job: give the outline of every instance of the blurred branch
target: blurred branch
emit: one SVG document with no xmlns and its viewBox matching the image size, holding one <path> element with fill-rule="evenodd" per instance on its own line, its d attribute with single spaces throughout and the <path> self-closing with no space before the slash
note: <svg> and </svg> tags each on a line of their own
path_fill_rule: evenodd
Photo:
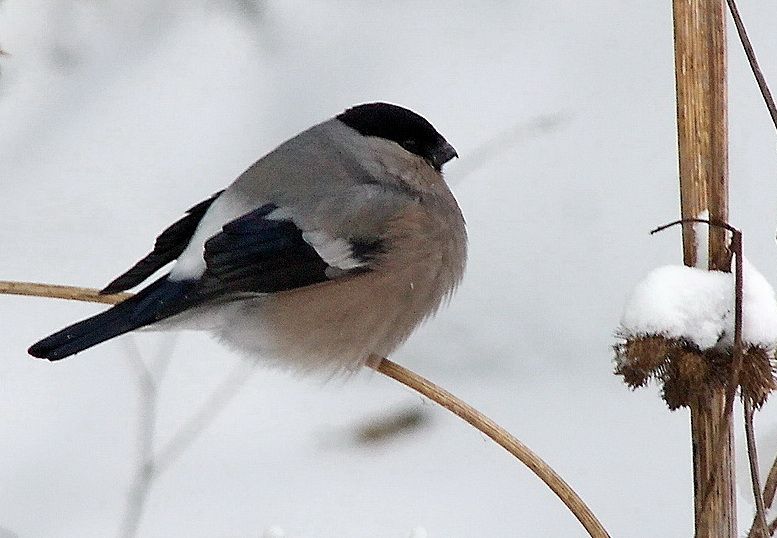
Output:
<svg viewBox="0 0 777 538">
<path fill-rule="evenodd" d="M 154 450 L 159 389 L 172 353 L 172 346 L 162 347 L 158 350 L 156 358 L 150 366 L 145 363 L 133 339 L 129 338 L 124 340 L 128 346 L 128 357 L 136 372 L 139 392 L 139 421 L 137 441 L 137 464 L 134 481 L 129 493 L 120 536 L 130 538 L 137 536 L 139 525 L 145 509 L 147 499 L 155 480 L 177 460 L 220 413 L 237 393 L 256 367 L 257 361 L 240 361 L 227 377 L 214 391 L 199 409 L 159 451 Z"/>
<path fill-rule="evenodd" d="M 136 536 L 150 490 L 156 475 L 154 456 L 154 443 L 157 409 L 157 385 L 149 369 L 144 362 L 133 338 L 126 338 L 129 360 L 135 369 L 138 383 L 139 401 L 139 422 L 137 434 L 137 461 L 135 477 L 127 499 L 127 503 L 121 528 L 120 536 L 127 538 L 132 538 Z"/>
<path fill-rule="evenodd" d="M 258 362 L 240 360 L 221 384 L 216 388 L 202 405 L 164 446 L 155 453 L 154 444 L 159 386 L 169 364 L 172 348 L 159 350 L 155 362 L 156 368 L 149 368 L 143 360 L 140 353 L 132 339 L 125 339 L 129 346 L 129 357 L 137 372 L 140 401 L 140 424 L 138 430 L 138 463 L 134 481 L 128 499 L 121 536 L 131 538 L 137 535 L 138 527 L 144 511 L 148 495 L 155 480 L 177 460 L 194 442 L 221 412 L 237 393 L 255 369 Z"/>
<path fill-rule="evenodd" d="M 523 463 L 555 493 L 580 522 L 592 538 L 609 538 L 609 534 L 588 507 L 571 487 L 548 465 L 525 445 L 496 423 L 452 394 L 413 372 L 385 358 L 379 358 L 375 370 L 424 395 L 455 414 L 489 437 Z M 188 447 L 202 429 L 228 402 L 256 365 L 256 361 L 239 373 L 234 371 L 211 396 L 206 404 L 168 444 L 159 453 L 157 467 L 144 468 L 144 472 L 151 472 L 152 478 L 162 470 L 184 450 Z M 22 294 L 48 297 L 48 290 L 58 293 L 53 297 L 61 297 L 66 287 L 36 284 L 26 289 L 38 292 Z M 0 282 L 0 293 L 13 294 L 13 286 L 4 286 Z M 94 295 L 98 291 L 75 288 L 80 291 L 91 291 Z M 123 297 L 113 296 L 117 304 Z"/>
<path fill-rule="evenodd" d="M 506 130 L 495 135 L 468 152 L 466 162 L 462 162 L 453 177 L 454 183 L 463 179 L 513 147 L 520 141 L 541 134 L 552 132 L 569 120 L 567 115 L 559 112 L 535 117 L 528 121 L 522 120 Z"/>
<path fill-rule="evenodd" d="M 224 380 L 211 394 L 198 412 L 194 414 L 166 445 L 159 450 L 156 456 L 155 470 L 158 475 L 164 472 L 181 454 L 185 452 L 210 423 L 214 420 L 233 398 L 257 367 L 258 361 L 241 359 Z"/>
<path fill-rule="evenodd" d="M 182 455 L 197 438 L 228 404 L 256 367 L 257 361 L 240 361 L 225 380 L 220 384 L 203 405 L 155 456 L 154 449 L 158 396 L 158 387 L 166 373 L 173 347 L 160 348 L 151 368 L 145 363 L 132 338 L 123 340 L 128 344 L 128 358 L 135 371 L 139 394 L 139 423 L 137 437 L 137 465 L 134 479 L 129 494 L 121 528 L 120 536 L 131 538 L 136 536 L 150 490 L 156 478 Z M 130 297 L 131 293 L 102 295 L 95 289 L 23 282 L 0 281 L 0 294 L 46 297 L 110 304 L 116 304 Z"/>
<path fill-rule="evenodd" d="M 404 435 L 427 426 L 429 422 L 429 416 L 425 407 L 413 406 L 402 409 L 392 410 L 370 419 L 356 427 L 353 433 L 357 444 L 368 445 L 374 445 L 387 442 L 399 436 Z"/>
<path fill-rule="evenodd" d="M 0 527 L 0 538 L 19 538 L 19 535 L 5 527 L 1 526 Z"/>
<path fill-rule="evenodd" d="M 245 19 L 254 24 L 261 22 L 267 15 L 267 0 L 229 0 L 228 5 Z"/>
</svg>

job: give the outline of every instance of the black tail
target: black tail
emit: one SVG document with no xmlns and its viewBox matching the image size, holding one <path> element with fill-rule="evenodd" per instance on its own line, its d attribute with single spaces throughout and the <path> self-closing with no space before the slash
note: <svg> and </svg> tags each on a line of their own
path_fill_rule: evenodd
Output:
<svg viewBox="0 0 777 538">
<path fill-rule="evenodd" d="M 62 359 L 110 339 L 168 317 L 181 311 L 176 305 L 188 304 L 187 292 L 191 290 L 193 283 L 184 281 L 171 281 L 165 276 L 151 284 L 137 294 L 104 312 L 65 328 L 45 338 L 31 346 L 28 351 L 32 356 L 53 361 Z"/>
</svg>

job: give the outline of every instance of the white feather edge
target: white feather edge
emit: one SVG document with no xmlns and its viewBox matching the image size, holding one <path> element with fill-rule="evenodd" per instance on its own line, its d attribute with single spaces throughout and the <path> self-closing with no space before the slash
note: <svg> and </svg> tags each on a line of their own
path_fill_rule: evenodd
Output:
<svg viewBox="0 0 777 538">
<path fill-rule="evenodd" d="M 199 278 L 204 272 L 206 268 L 204 257 L 204 246 L 206 241 L 220 232 L 225 224 L 245 214 L 243 208 L 239 208 L 220 198 L 215 201 L 203 217 L 195 232 L 186 248 L 176 261 L 170 272 L 170 280 L 182 280 Z M 303 240 L 309 244 L 327 264 L 333 268 L 346 271 L 363 266 L 364 262 L 354 257 L 352 247 L 349 241 L 341 238 L 336 238 L 321 230 L 303 231 Z M 281 207 L 268 214 L 266 218 L 274 220 L 290 220 L 295 223 L 294 214 L 287 208 Z"/>
<path fill-rule="evenodd" d="M 349 241 L 341 238 L 336 238 L 325 232 L 320 230 L 303 231 L 302 237 L 304 241 L 314 248 L 318 254 L 330 267 L 346 271 L 363 266 L 364 262 L 354 258 L 352 247 Z M 287 208 L 281 207 L 268 214 L 266 218 L 276 220 L 289 220 L 298 224 L 293 213 Z"/>
<path fill-rule="evenodd" d="M 171 269 L 169 278 L 175 281 L 199 278 L 205 272 L 206 266 L 204 255 L 205 242 L 222 231 L 224 225 L 248 212 L 243 205 L 233 202 L 228 196 L 222 195 L 214 201 L 203 216 L 186 248 L 178 258 Z"/>
<path fill-rule="evenodd" d="M 350 242 L 341 238 L 335 238 L 322 231 L 311 231 L 302 233 L 303 239 L 316 250 L 319 255 L 329 266 L 343 270 L 350 270 L 364 265 L 364 262 L 354 258 L 352 248 Z"/>
</svg>

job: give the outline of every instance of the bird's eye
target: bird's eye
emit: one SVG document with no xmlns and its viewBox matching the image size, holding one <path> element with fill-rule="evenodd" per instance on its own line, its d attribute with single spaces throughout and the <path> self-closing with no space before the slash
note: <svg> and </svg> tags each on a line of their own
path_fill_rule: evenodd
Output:
<svg viewBox="0 0 777 538">
<path fill-rule="evenodd" d="M 412 150 L 410 151 L 417 149 L 418 145 L 418 142 L 414 139 L 407 139 L 401 144 L 405 149 Z"/>
</svg>

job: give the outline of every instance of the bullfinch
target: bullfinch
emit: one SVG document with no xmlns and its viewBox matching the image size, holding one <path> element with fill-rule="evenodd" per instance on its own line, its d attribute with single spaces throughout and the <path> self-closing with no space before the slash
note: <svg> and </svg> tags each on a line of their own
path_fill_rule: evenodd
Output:
<svg viewBox="0 0 777 538">
<path fill-rule="evenodd" d="M 457 203 L 442 176 L 442 166 L 458 154 L 424 117 L 399 106 L 378 102 L 355 106 L 293 137 L 253 164 L 225 189 L 192 207 L 185 215 L 159 235 L 151 252 L 100 292 L 108 295 L 138 286 L 170 263 L 170 271 L 111 309 L 65 328 L 29 347 L 29 354 L 52 361 L 59 360 L 138 328 L 203 329 L 239 352 L 300 371 L 354 371 L 376 357 L 386 357 L 452 294 L 464 274 L 467 246 L 465 223 Z"/>
</svg>

